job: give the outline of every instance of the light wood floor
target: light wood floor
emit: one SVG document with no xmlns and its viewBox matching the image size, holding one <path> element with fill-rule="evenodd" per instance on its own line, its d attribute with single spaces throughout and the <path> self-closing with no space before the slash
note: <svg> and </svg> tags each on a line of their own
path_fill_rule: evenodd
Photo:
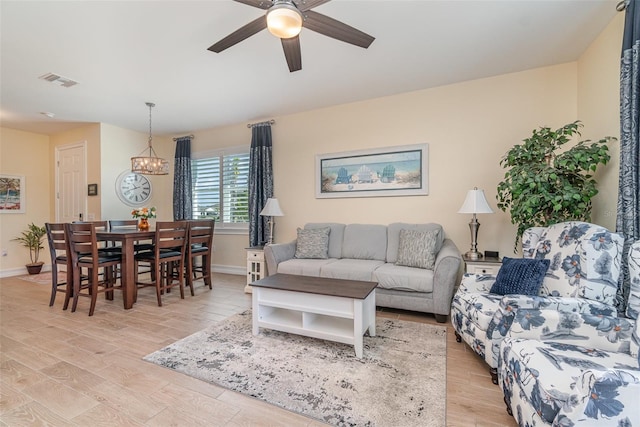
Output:
<svg viewBox="0 0 640 427">
<path fill-rule="evenodd" d="M 256 400 L 143 361 L 143 356 L 250 307 L 251 296 L 243 292 L 245 276 L 214 274 L 214 288 L 212 292 L 197 282 L 196 296 L 180 300 L 177 291 L 164 297 L 164 307 L 157 307 L 153 288 L 141 290 L 137 304 L 130 310 L 123 310 L 121 296 L 117 293 L 114 301 L 99 299 L 94 316 L 88 317 L 88 299 L 80 299 L 77 313 L 62 310 L 63 294 L 59 292 L 55 305 L 48 308 L 49 286 L 32 283 L 15 277 L 0 279 L 0 426 L 197 426 L 318 426 L 322 424 Z M 457 343 L 449 326 L 447 347 L 447 426 L 516 426 L 515 421 L 506 414 L 500 389 L 491 383 L 487 367 L 465 344 Z M 400 311 L 380 310 L 378 316 L 435 324 L 434 316 Z M 397 426 L 403 425 L 399 416 Z"/>
</svg>

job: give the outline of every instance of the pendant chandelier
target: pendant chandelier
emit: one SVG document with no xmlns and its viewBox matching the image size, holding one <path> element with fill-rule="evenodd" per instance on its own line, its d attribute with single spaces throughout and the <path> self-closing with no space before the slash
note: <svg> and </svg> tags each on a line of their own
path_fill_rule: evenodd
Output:
<svg viewBox="0 0 640 427">
<path fill-rule="evenodd" d="M 168 161 L 157 156 L 152 146 L 152 139 L 151 112 L 155 104 L 147 101 L 146 104 L 149 108 L 149 128 L 148 149 L 145 150 L 136 157 L 131 157 L 131 172 L 148 175 L 167 175 L 169 172 L 169 165 Z"/>
</svg>

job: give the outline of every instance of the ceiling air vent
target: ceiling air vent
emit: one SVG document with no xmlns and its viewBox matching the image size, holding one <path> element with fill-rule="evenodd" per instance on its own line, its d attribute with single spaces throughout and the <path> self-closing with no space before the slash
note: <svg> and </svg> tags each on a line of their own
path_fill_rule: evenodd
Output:
<svg viewBox="0 0 640 427">
<path fill-rule="evenodd" d="M 62 86 L 63 87 L 70 87 L 75 85 L 79 83 L 75 81 L 65 77 L 52 73 L 48 73 L 39 77 L 39 79 L 42 79 L 52 83 L 56 83 Z"/>
</svg>

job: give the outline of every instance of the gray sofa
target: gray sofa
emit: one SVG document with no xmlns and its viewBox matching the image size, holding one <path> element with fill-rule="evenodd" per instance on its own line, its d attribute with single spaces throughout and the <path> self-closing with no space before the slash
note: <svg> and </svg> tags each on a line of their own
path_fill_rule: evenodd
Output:
<svg viewBox="0 0 640 427">
<path fill-rule="evenodd" d="M 295 258 L 297 240 L 288 243 L 267 245 L 264 250 L 269 276 L 276 273 L 379 282 L 376 292 L 376 306 L 432 313 L 438 322 L 445 322 L 451 308 L 451 302 L 461 263 L 461 255 L 453 241 L 444 237 L 444 233 L 440 224 L 418 224 L 396 223 L 388 225 L 321 223 L 305 224 L 304 230 L 323 229 L 330 228 L 328 239 L 327 256 L 322 258 Z M 433 269 L 397 265 L 399 248 L 402 247 L 403 257 L 406 252 L 406 239 L 403 243 L 400 236 L 407 236 L 407 230 L 415 230 L 419 232 L 431 231 L 431 236 L 436 236 L 437 252 Z"/>
</svg>

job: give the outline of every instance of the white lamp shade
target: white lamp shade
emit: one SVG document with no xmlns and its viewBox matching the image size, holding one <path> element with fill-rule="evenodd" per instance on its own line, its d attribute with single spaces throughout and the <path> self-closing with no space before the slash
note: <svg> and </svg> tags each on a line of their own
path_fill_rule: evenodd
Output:
<svg viewBox="0 0 640 427">
<path fill-rule="evenodd" d="M 267 28 L 274 36 L 285 39 L 291 38 L 297 36 L 301 31 L 303 19 L 302 16 L 295 6 L 284 3 L 271 7 L 267 14 Z"/>
<path fill-rule="evenodd" d="M 473 190 L 469 190 L 467 194 L 466 198 L 462 206 L 457 213 L 477 214 L 478 213 L 492 213 L 494 212 L 489 205 L 484 195 L 484 191 L 480 189 L 474 188 Z"/>
<path fill-rule="evenodd" d="M 284 216 L 282 211 L 276 198 L 269 198 L 263 209 L 260 213 L 261 216 Z"/>
</svg>

